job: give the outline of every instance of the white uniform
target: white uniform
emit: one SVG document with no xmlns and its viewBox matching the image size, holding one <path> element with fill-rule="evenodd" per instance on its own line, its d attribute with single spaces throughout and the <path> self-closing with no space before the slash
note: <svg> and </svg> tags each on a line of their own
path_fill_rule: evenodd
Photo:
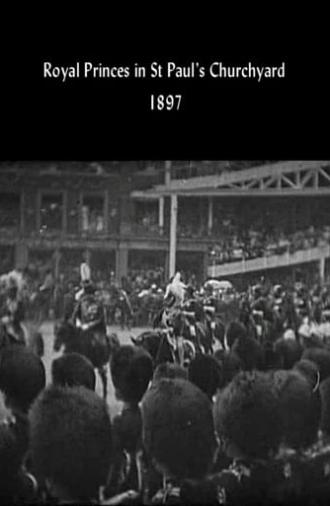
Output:
<svg viewBox="0 0 330 506">
<path fill-rule="evenodd" d="M 181 280 L 181 276 L 179 272 L 177 272 L 174 277 L 171 283 L 167 285 L 167 286 L 164 299 L 165 298 L 166 300 L 171 293 L 175 298 L 175 302 L 174 305 L 177 306 L 183 303 L 185 294 L 187 287 Z"/>
<path fill-rule="evenodd" d="M 85 262 L 82 262 L 80 266 L 80 272 L 81 280 L 82 282 L 91 280 L 91 273 L 89 265 Z"/>
</svg>

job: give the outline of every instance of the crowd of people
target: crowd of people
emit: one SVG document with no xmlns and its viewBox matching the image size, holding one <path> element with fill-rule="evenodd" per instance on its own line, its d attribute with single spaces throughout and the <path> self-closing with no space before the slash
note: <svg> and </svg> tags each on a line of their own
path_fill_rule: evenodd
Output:
<svg viewBox="0 0 330 506">
<path fill-rule="evenodd" d="M 265 279 L 238 294 L 230 283 L 207 282 L 199 292 L 183 283 L 177 275 L 166 290 L 164 300 L 172 293 L 176 309 L 189 302 L 190 315 L 199 300 L 205 299 L 208 307 L 213 304 L 215 323 L 221 307 L 237 301 L 239 312 L 226 323 L 225 334 L 212 354 L 198 353 L 187 363 L 158 361 L 141 345 L 115 345 L 108 365 L 116 397 L 122 404 L 122 411 L 114 416 L 112 409 L 95 391 L 96 380 L 94 366 L 85 356 L 72 352 L 53 359 L 51 366 L 51 379 L 47 383 L 44 363 L 32 350 L 18 344 L 8 345 L 0 351 L 0 496 L 3 503 L 154 504 L 272 504 L 303 503 L 309 505 L 326 504 L 330 493 L 330 286 L 307 286 L 301 282 L 288 286 L 270 284 Z M 181 330 L 174 325 L 174 337 Z"/>
<path fill-rule="evenodd" d="M 270 231 L 266 228 L 260 229 L 244 229 L 238 230 L 234 228 L 228 233 L 223 235 L 223 239 L 216 242 L 210 250 L 210 261 L 214 264 L 222 264 L 226 263 L 276 255 L 287 253 L 293 254 L 297 251 L 316 247 L 325 246 L 330 244 L 330 226 L 318 227 L 311 226 L 304 230 L 298 230 L 292 233 L 286 233 L 282 230 L 278 230 Z"/>
</svg>

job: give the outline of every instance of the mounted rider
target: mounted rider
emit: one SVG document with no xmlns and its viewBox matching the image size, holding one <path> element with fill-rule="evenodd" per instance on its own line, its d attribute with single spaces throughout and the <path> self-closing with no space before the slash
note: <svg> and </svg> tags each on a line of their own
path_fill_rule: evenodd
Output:
<svg viewBox="0 0 330 506">
<path fill-rule="evenodd" d="M 55 285 L 54 278 L 52 271 L 53 270 L 49 268 L 46 270 L 44 282 L 42 284 L 39 288 L 40 302 L 41 307 L 40 308 L 42 316 L 42 319 L 47 319 L 49 315 L 49 311 L 51 306 L 51 302 L 53 295 Z"/>
<path fill-rule="evenodd" d="M 21 324 L 25 316 L 25 310 L 22 298 L 19 291 L 18 281 L 14 277 L 9 275 L 7 279 L 7 286 L 3 303 L 0 312 L 1 321 L 8 336 L 15 342 L 21 344 L 25 344 L 25 334 Z"/>
<path fill-rule="evenodd" d="M 178 272 L 170 279 L 170 283 L 167 285 L 164 298 L 165 308 L 162 318 L 162 323 L 165 328 L 171 328 L 175 314 L 180 310 L 183 304 L 187 288 L 187 287 L 182 281 L 180 272 Z M 180 365 L 183 365 L 184 361 L 183 336 L 182 338 L 179 331 L 179 335 L 175 335 L 175 342 L 179 357 L 179 361 Z"/>
<path fill-rule="evenodd" d="M 82 330 L 93 330 L 93 332 L 99 332 L 104 335 L 106 332 L 106 322 L 104 308 L 102 302 L 98 300 L 95 295 L 96 290 L 94 285 L 91 280 L 84 280 L 82 283 L 82 289 L 72 315 L 72 319 L 73 325 Z"/>
<path fill-rule="evenodd" d="M 169 307 L 179 307 L 183 303 L 187 287 L 182 281 L 180 272 L 178 272 L 170 279 L 170 283 L 167 285 L 164 300 L 168 308 Z"/>
<path fill-rule="evenodd" d="M 104 307 L 101 301 L 96 298 L 95 294 L 96 290 L 91 278 L 91 271 L 88 263 L 85 261 L 80 264 L 81 284 L 81 289 L 75 296 L 77 302 L 73 311 L 71 319 L 74 326 L 84 331 L 89 330 L 93 330 L 93 333 L 99 333 L 105 335 L 106 333 L 106 319 Z"/>
</svg>

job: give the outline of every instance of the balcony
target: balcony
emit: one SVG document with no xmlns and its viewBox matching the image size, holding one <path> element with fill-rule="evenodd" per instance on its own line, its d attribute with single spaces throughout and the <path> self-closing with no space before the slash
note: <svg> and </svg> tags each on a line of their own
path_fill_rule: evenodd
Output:
<svg viewBox="0 0 330 506">
<path fill-rule="evenodd" d="M 245 261 L 243 258 L 241 261 L 218 265 L 213 265 L 208 267 L 208 277 L 215 277 L 228 276 L 261 270 L 266 270 L 274 268 L 286 267 L 305 263 L 318 261 L 330 257 L 330 245 L 321 247 L 306 249 L 290 254 L 289 250 L 285 254 L 277 255 L 267 256 Z"/>
</svg>

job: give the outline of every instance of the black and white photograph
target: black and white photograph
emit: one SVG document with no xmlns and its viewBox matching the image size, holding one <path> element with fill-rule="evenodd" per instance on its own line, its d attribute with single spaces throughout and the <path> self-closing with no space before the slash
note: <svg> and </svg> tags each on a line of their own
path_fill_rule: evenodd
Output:
<svg viewBox="0 0 330 506">
<path fill-rule="evenodd" d="M 0 496 L 2 504 L 195 504 L 246 505 L 323 504 L 330 491 L 330 160 L 127 160 L 68 161 L 50 160 L 6 161 L 0 162 Z"/>
<path fill-rule="evenodd" d="M 330 241 L 329 62 L 327 32 L 310 18 L 305 27 L 300 17 L 286 28 L 287 15 L 283 13 L 274 30 L 270 25 L 275 9 L 240 27 L 236 18 L 208 12 L 209 21 L 188 19 L 180 23 L 175 10 L 167 8 L 144 26 L 128 9 L 124 20 L 99 10 L 95 22 L 88 5 L 88 24 L 69 18 L 67 11 L 53 29 L 54 8 L 44 18 L 35 16 L 41 34 L 26 17 L 22 28 L 3 17 L 11 33 L 1 32 L 0 103 L 0 505 L 128 505 L 319 506 L 330 503 Z M 317 28 L 318 37 L 311 35 L 312 24 Z M 293 47 L 285 41 L 286 29 Z M 160 17 L 167 23 L 162 31 Z"/>
</svg>

